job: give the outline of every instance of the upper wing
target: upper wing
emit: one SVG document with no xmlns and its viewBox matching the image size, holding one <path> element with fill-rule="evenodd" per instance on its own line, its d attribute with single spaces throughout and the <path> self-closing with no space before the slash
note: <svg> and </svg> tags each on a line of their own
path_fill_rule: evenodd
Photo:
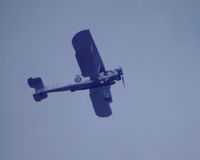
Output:
<svg viewBox="0 0 200 160">
<path fill-rule="evenodd" d="M 107 117 L 111 115 L 112 113 L 112 111 L 110 107 L 110 103 L 112 102 L 112 98 L 110 90 L 110 86 L 106 86 L 104 87 L 97 88 L 91 89 L 90 90 L 90 96 L 93 106 L 95 112 L 97 116 L 102 117 Z"/>
<path fill-rule="evenodd" d="M 97 78 L 100 72 L 104 72 L 105 70 L 105 68 L 102 60 L 97 49 L 93 39 L 91 35 L 89 30 L 84 30 L 79 32 L 73 37 L 72 42 L 72 44 L 76 52 L 76 58 L 77 60 L 83 76 L 85 77 L 90 76 L 92 79 Z"/>
</svg>

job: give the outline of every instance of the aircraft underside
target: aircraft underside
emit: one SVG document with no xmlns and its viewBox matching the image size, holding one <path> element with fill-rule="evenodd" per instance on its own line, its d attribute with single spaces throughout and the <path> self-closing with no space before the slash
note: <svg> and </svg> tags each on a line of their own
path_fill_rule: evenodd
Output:
<svg viewBox="0 0 200 160">
<path fill-rule="evenodd" d="M 34 88 L 35 92 L 33 95 L 34 100 L 38 102 L 48 97 L 48 93 L 65 91 L 69 91 L 73 92 L 79 90 L 84 90 L 89 89 L 89 93 L 92 104 L 95 112 L 97 116 L 102 117 L 107 117 L 111 115 L 112 111 L 110 107 L 110 103 L 112 102 L 112 97 L 110 89 L 113 84 L 117 81 L 122 80 L 124 84 L 123 73 L 122 68 L 120 67 L 112 71 L 106 71 L 102 60 L 91 35 L 89 30 L 84 30 L 79 32 L 74 36 L 72 40 L 72 44 L 75 50 L 75 55 L 81 71 L 81 76 L 76 76 L 74 84 L 52 87 L 48 87 L 44 86 L 42 79 L 38 77 L 36 78 L 29 78 L 28 81 L 29 87 Z M 90 80 L 81 80 L 86 77 Z"/>
</svg>

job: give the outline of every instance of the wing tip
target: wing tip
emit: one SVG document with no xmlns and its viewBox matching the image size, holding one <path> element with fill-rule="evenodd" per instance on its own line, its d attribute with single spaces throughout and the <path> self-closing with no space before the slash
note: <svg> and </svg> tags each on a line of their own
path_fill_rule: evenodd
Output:
<svg viewBox="0 0 200 160">
<path fill-rule="evenodd" d="M 72 40 L 72 44 L 75 50 L 77 50 L 77 49 L 81 47 L 79 46 L 86 45 L 87 47 L 87 43 L 88 39 L 90 42 L 92 39 L 92 37 L 89 29 L 85 29 L 83 30 L 82 30 L 78 32 L 73 36 Z"/>
<path fill-rule="evenodd" d="M 96 113 L 97 116 L 102 118 L 106 118 L 112 115 L 112 111 L 108 113 L 102 113 L 104 114 L 100 113 Z"/>
</svg>

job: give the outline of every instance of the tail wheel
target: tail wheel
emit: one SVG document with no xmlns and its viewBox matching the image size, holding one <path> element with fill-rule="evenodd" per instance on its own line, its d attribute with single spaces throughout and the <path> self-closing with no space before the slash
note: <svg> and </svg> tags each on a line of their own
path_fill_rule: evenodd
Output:
<svg viewBox="0 0 200 160">
<path fill-rule="evenodd" d="M 78 76 L 75 78 L 75 82 L 79 82 L 83 79 L 79 76 Z"/>
</svg>

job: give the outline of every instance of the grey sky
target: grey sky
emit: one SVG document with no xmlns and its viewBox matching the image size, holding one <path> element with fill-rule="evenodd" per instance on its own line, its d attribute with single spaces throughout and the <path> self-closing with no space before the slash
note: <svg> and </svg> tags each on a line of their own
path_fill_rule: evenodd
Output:
<svg viewBox="0 0 200 160">
<path fill-rule="evenodd" d="M 109 1 L 103 0 L 99 1 L 51 0 L 36 1 L 24 0 L 0 0 L 0 70 L 1 75 L 0 110 L 0 160 L 7 160 L 95 160 L 134 160 L 177 160 L 200 159 L 200 119 L 199 115 L 200 109 L 200 52 L 200 0 L 170 0 L 166 1 L 158 0 Z M 95 116 L 87 91 L 72 93 L 68 92 L 52 94 L 46 99 L 39 103 L 34 102 L 32 98 L 32 91 L 26 83 L 26 78 L 39 76 L 43 78 L 45 84 L 53 84 L 59 82 L 67 82 L 73 79 L 75 75 L 80 73 L 71 43 L 72 36 L 77 32 L 89 27 L 107 69 L 112 69 L 121 65 L 125 71 L 126 89 L 120 82 L 112 87 L 113 102 L 111 106 L 114 114 L 106 120 Z"/>
</svg>

